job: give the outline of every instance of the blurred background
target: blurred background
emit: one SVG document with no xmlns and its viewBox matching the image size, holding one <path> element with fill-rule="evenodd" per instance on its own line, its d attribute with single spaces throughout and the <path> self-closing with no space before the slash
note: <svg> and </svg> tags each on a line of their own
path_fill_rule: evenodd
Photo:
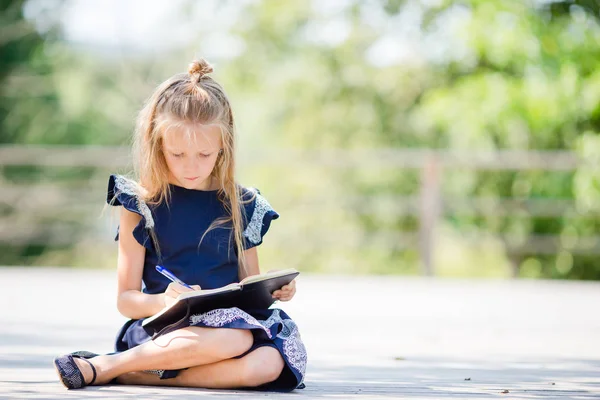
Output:
<svg viewBox="0 0 600 400">
<path fill-rule="evenodd" d="M 104 207 L 108 174 L 129 172 L 129 145 L 136 115 L 157 84 L 176 73 L 186 71 L 189 61 L 203 56 L 215 65 L 214 77 L 223 84 L 232 101 L 239 131 L 239 182 L 258 188 L 280 214 L 260 249 L 262 270 L 293 267 L 303 271 L 336 274 L 416 274 L 459 277 L 515 277 L 600 280 L 600 6 L 597 0 L 320 0 L 166 1 L 4 0 L 0 4 L 0 265 L 31 265 L 113 269 L 116 265 L 115 229 L 118 215 Z"/>
</svg>

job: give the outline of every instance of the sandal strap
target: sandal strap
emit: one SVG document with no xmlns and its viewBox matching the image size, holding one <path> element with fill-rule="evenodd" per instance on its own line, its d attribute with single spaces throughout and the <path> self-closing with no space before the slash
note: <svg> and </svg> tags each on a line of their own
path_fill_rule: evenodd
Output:
<svg viewBox="0 0 600 400">
<path fill-rule="evenodd" d="M 88 383 L 85 385 L 93 385 L 97 377 L 97 372 L 95 366 L 87 359 L 84 356 L 74 355 L 72 357 L 80 359 L 88 363 L 90 366 L 92 370 L 93 374 L 92 380 Z"/>
</svg>

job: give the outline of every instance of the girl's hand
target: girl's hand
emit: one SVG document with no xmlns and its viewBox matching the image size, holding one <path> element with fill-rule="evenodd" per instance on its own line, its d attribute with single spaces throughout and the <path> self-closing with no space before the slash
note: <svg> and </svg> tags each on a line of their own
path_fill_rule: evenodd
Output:
<svg viewBox="0 0 600 400">
<path fill-rule="evenodd" d="M 195 290 L 201 290 L 201 287 L 198 285 L 191 285 L 193 290 L 179 284 L 175 282 L 171 282 L 168 286 L 164 294 L 163 293 L 164 302 L 165 306 L 169 306 L 175 302 L 178 296 L 182 293 L 189 292 Z"/>
<path fill-rule="evenodd" d="M 277 291 L 273 292 L 272 297 L 278 300 L 283 301 L 287 301 L 291 300 L 294 296 L 296 292 L 296 283 L 295 279 L 292 281 L 287 285 L 285 285 L 279 290 L 275 290 Z"/>
</svg>

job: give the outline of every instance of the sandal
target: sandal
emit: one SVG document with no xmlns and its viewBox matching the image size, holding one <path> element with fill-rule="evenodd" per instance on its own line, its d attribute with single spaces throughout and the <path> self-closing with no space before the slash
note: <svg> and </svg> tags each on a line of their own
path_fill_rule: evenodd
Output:
<svg viewBox="0 0 600 400">
<path fill-rule="evenodd" d="M 95 357 L 99 356 L 99 354 L 87 351 L 76 351 L 69 354 L 78 358 L 90 359 Z"/>
<path fill-rule="evenodd" d="M 56 370 L 59 375 L 64 386 L 68 389 L 77 389 L 82 388 L 88 385 L 91 385 L 95 382 L 97 375 L 96 369 L 92 363 L 88 359 L 97 356 L 97 354 L 84 351 L 79 351 L 59 357 L 54 359 L 54 363 Z M 92 379 L 87 385 L 85 382 L 84 376 L 74 360 L 74 358 L 78 358 L 84 360 L 90 365 L 93 375 Z"/>
</svg>

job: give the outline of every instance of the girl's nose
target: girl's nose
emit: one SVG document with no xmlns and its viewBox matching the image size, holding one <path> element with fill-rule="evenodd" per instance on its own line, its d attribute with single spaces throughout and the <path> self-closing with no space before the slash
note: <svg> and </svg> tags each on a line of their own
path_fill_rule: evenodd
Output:
<svg viewBox="0 0 600 400">
<path fill-rule="evenodd" d="M 186 160 L 185 168 L 189 170 L 195 170 L 198 168 L 199 164 L 199 160 L 195 157 L 191 157 Z"/>
</svg>

